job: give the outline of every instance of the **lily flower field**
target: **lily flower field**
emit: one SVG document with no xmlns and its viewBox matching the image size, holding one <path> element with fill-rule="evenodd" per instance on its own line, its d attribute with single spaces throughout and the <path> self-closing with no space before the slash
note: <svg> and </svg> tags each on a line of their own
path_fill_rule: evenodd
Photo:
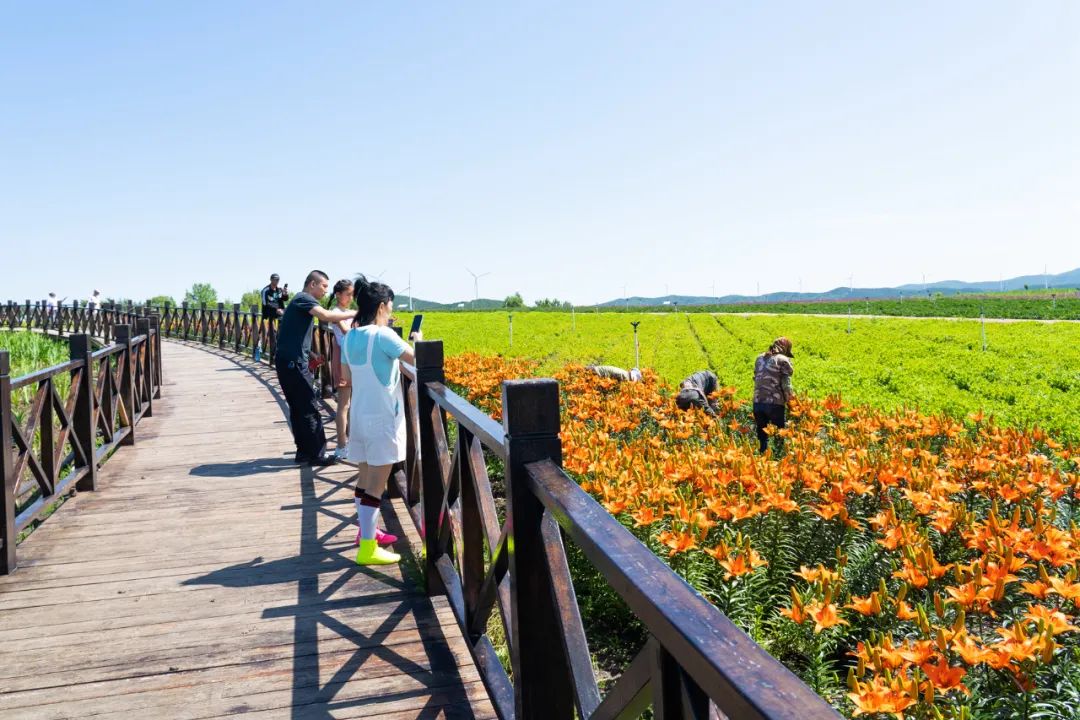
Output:
<svg viewBox="0 0 1080 720">
<path fill-rule="evenodd" d="M 1080 531 L 1076 524 L 1079 449 L 1036 427 L 1008 427 L 977 411 L 960 416 L 849 404 L 836 395 L 799 399 L 791 409 L 789 427 L 777 434 L 767 455 L 757 455 L 744 388 L 724 387 L 718 395 L 719 418 L 675 410 L 672 383 L 648 369 L 641 384 L 604 380 L 574 362 L 554 369 L 539 360 L 460 354 L 447 359 L 447 378 L 476 404 L 498 417 L 500 381 L 544 372 L 559 379 L 563 394 L 562 436 L 565 467 L 604 507 L 759 643 L 847 716 L 877 718 L 1075 718 L 1080 707 Z"/>
</svg>

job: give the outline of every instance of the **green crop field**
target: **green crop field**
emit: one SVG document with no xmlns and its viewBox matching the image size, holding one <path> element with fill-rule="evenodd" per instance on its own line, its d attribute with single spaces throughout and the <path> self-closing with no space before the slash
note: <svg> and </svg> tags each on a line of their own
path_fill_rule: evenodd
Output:
<svg viewBox="0 0 1080 720">
<path fill-rule="evenodd" d="M 702 367 L 714 370 L 723 383 L 737 387 L 741 397 L 750 397 L 753 360 L 777 336 L 786 335 L 795 342 L 795 390 L 819 397 L 839 393 L 850 402 L 883 408 L 916 407 L 925 412 L 946 412 L 958 416 L 982 409 L 1008 424 L 1039 425 L 1068 440 L 1080 441 L 1080 323 L 986 323 L 987 350 L 982 350 L 981 323 L 968 320 L 854 319 L 838 318 L 803 316 L 752 316 L 669 313 L 658 314 L 525 312 L 513 314 L 513 342 L 510 346 L 510 318 L 507 313 L 426 313 L 424 328 L 425 339 L 443 339 L 448 355 L 465 352 L 541 359 L 543 371 L 553 371 L 567 362 L 604 363 L 630 367 L 635 361 L 631 321 L 639 321 L 640 360 L 672 384 Z"/>
<path fill-rule="evenodd" d="M 963 294 L 951 296 L 912 294 L 903 298 L 871 299 L 856 296 L 846 300 L 747 303 L 680 307 L 681 311 L 697 313 L 769 313 L 842 315 L 847 313 L 901 317 L 950 317 L 1061 320 L 1080 320 L 1080 291 L 1069 289 L 1059 289 L 1055 291 L 1046 291 L 984 295 Z M 624 313 L 640 313 L 641 307 L 615 308 L 610 311 Z M 667 311 L 671 308 L 663 307 L 650 310 Z"/>
</svg>

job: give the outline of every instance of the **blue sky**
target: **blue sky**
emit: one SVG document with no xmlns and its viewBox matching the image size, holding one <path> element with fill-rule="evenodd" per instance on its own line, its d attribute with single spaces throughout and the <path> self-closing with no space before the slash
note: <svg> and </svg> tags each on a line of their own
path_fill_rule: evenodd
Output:
<svg viewBox="0 0 1080 720">
<path fill-rule="evenodd" d="M 95 284 L 108 296 L 180 295 L 194 281 L 210 282 L 233 300 L 277 270 L 295 289 L 308 269 L 319 266 L 335 277 L 379 273 L 401 292 L 410 274 L 417 296 L 447 301 L 472 296 L 470 269 L 491 274 L 480 281 L 482 296 L 555 296 L 582 304 L 635 295 L 737 293 L 846 285 L 877 286 L 952 278 L 983 279 L 1080 267 L 1080 3 L 1048 2 L 495 3 L 253 2 L 0 2 L 0 297 L 86 296 Z"/>
</svg>

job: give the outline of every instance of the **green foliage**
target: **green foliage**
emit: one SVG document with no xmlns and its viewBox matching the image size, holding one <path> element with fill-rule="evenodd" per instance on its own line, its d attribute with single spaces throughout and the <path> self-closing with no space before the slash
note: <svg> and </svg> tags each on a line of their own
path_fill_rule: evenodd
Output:
<svg viewBox="0 0 1080 720">
<path fill-rule="evenodd" d="M 243 311 L 249 311 L 252 306 L 261 307 L 261 289 L 254 289 L 243 293 L 240 302 L 242 312 Z"/>
<path fill-rule="evenodd" d="M 0 348 L 9 352 L 11 367 L 11 377 L 16 378 L 29 373 L 66 362 L 69 358 L 69 346 L 66 341 L 34 332 L 21 331 L 9 332 L 0 330 Z M 17 423 L 22 424 L 24 411 L 29 407 L 37 390 L 37 386 L 29 386 L 12 392 L 13 413 Z M 61 397 L 65 397 L 70 381 L 68 374 L 61 374 L 55 378 L 55 386 Z"/>
<path fill-rule="evenodd" d="M 218 298 L 217 291 L 208 283 L 194 283 L 190 289 L 186 292 L 184 300 L 189 303 L 197 307 L 202 303 L 206 303 L 208 306 L 217 304 Z"/>
<path fill-rule="evenodd" d="M 569 310 L 572 303 L 560 301 L 555 298 L 544 298 L 537 300 L 534 304 L 534 308 L 541 310 Z"/>
<path fill-rule="evenodd" d="M 152 307 L 162 308 L 167 304 L 173 307 L 177 307 L 177 303 L 173 297 L 168 295 L 156 295 L 147 300 L 146 303 Z"/>
<path fill-rule="evenodd" d="M 519 291 L 513 294 L 507 297 L 504 301 L 504 307 L 509 309 L 522 308 L 526 305 L 525 304 Z"/>
</svg>

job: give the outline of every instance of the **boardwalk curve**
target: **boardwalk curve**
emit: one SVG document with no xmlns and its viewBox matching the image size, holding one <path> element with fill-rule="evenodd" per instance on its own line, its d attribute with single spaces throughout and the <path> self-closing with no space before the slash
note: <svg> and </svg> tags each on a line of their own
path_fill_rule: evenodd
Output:
<svg viewBox="0 0 1080 720">
<path fill-rule="evenodd" d="M 290 463 L 291 442 L 282 399 L 271 370 L 226 352 L 172 342 L 163 343 L 163 365 L 168 368 L 163 397 L 139 427 L 138 452 L 119 453 L 100 470 L 99 492 L 78 495 L 19 546 L 19 572 L 0 579 L 0 718 L 212 718 L 241 713 L 260 718 L 487 718 L 495 715 L 445 598 L 426 596 L 419 572 L 412 567 L 359 568 L 352 562 L 354 527 L 349 467 L 303 468 Z M 387 527 L 405 537 L 413 529 L 385 506 Z"/>
</svg>

